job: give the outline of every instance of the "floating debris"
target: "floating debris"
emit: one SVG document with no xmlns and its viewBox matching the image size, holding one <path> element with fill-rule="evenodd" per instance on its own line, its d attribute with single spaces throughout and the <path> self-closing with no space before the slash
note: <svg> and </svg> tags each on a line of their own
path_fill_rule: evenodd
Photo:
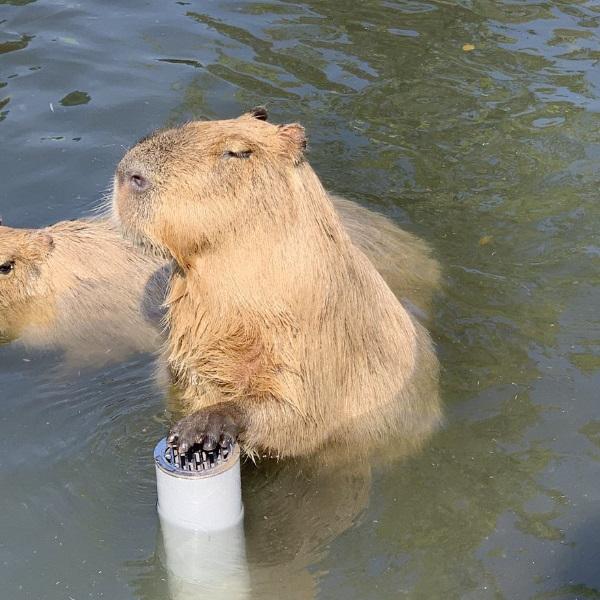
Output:
<svg viewBox="0 0 600 600">
<path fill-rule="evenodd" d="M 71 106 L 75 106 L 89 103 L 91 99 L 90 95 L 88 93 L 76 90 L 68 94 L 60 100 L 60 104 L 67 107 Z"/>
</svg>

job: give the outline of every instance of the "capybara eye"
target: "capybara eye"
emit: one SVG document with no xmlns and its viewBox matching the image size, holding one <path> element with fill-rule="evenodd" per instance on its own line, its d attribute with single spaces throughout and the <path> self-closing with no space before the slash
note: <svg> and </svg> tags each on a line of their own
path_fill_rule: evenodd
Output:
<svg viewBox="0 0 600 600">
<path fill-rule="evenodd" d="M 14 265 L 15 265 L 14 261 L 8 261 L 0 265 L 0 275 L 9 275 L 14 269 Z"/>
<path fill-rule="evenodd" d="M 138 192 L 142 192 L 147 190 L 150 185 L 149 181 L 145 177 L 138 173 L 132 173 L 129 177 L 129 182 L 134 191 Z"/>
<path fill-rule="evenodd" d="M 224 157 L 227 158 L 239 158 L 246 159 L 250 157 L 252 153 L 250 150 L 238 151 L 228 150 L 224 152 Z"/>
</svg>

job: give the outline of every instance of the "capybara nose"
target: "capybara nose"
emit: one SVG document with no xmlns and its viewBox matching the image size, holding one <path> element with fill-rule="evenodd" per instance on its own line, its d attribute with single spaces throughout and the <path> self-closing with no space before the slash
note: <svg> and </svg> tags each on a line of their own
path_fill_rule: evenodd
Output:
<svg viewBox="0 0 600 600">
<path fill-rule="evenodd" d="M 135 192 L 143 192 L 147 190 L 150 186 L 149 180 L 137 171 L 132 171 L 126 179 L 131 189 Z"/>
<path fill-rule="evenodd" d="M 138 193 L 145 192 L 150 186 L 150 179 L 144 174 L 143 170 L 131 165 L 124 165 L 120 164 L 117 168 L 116 175 L 116 181 L 118 188 L 131 191 Z"/>
</svg>

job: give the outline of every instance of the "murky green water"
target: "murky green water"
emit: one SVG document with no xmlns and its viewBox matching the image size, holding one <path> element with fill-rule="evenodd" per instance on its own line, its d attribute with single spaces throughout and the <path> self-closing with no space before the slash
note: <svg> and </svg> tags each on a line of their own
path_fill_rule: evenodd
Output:
<svg viewBox="0 0 600 600">
<path fill-rule="evenodd" d="M 433 330 L 442 363 L 447 425 L 419 454 L 375 477 L 369 489 L 355 488 L 358 512 L 297 515 L 308 530 L 332 530 L 305 543 L 305 561 L 295 566 L 294 551 L 279 538 L 303 532 L 298 522 L 260 536 L 266 555 L 281 556 L 280 567 L 256 585 L 255 598 L 289 597 L 284 584 L 293 580 L 298 597 L 375 599 L 390 598 L 600 598 L 600 366 L 598 196 L 600 145 L 600 6 L 597 2 L 389 1 L 216 2 L 0 0 L 0 215 L 11 226 L 38 226 L 86 214 L 97 204 L 125 147 L 154 127 L 188 118 L 231 117 L 260 102 L 268 104 L 272 121 L 305 123 L 311 141 L 310 160 L 329 189 L 378 209 L 429 241 L 443 266 L 446 282 L 436 304 Z M 60 354 L 28 351 L 14 344 L 0 347 L 0 599 L 165 599 L 168 577 L 159 559 L 151 449 L 170 421 L 161 394 L 152 383 L 152 357 L 139 356 L 119 365 L 64 373 Z M 278 512 L 285 514 L 289 489 L 301 499 L 345 488 L 344 482 L 307 482 L 268 469 L 246 475 L 246 497 L 270 500 L 249 502 L 248 527 Z"/>
</svg>

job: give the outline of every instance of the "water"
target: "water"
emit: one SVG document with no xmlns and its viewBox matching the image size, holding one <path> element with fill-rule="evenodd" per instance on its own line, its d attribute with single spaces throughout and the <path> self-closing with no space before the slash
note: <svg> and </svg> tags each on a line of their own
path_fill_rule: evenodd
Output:
<svg viewBox="0 0 600 600">
<path fill-rule="evenodd" d="M 272 465 L 245 475 L 245 494 L 252 499 L 246 521 L 265 551 L 254 594 L 261 598 L 293 597 L 342 598 L 600 598 L 599 538 L 600 530 L 600 367 L 598 205 L 600 142 L 600 7 L 594 2 L 491 1 L 219 2 L 0 0 L 0 215 L 11 226 L 38 226 L 87 214 L 98 202 L 125 147 L 153 128 L 185 119 L 235 116 L 253 105 L 267 103 L 274 122 L 300 121 L 308 128 L 311 162 L 328 188 L 384 213 L 430 242 L 444 269 L 444 285 L 436 304 L 432 329 L 443 367 L 442 386 L 448 422 L 420 453 L 366 481 L 317 481 Z M 65 372 L 59 353 L 29 351 L 13 344 L 0 347 L 0 599 L 166 599 L 167 574 L 160 563 L 151 450 L 170 422 L 168 407 L 154 384 L 151 356 L 139 356 L 105 368 Z"/>
</svg>

